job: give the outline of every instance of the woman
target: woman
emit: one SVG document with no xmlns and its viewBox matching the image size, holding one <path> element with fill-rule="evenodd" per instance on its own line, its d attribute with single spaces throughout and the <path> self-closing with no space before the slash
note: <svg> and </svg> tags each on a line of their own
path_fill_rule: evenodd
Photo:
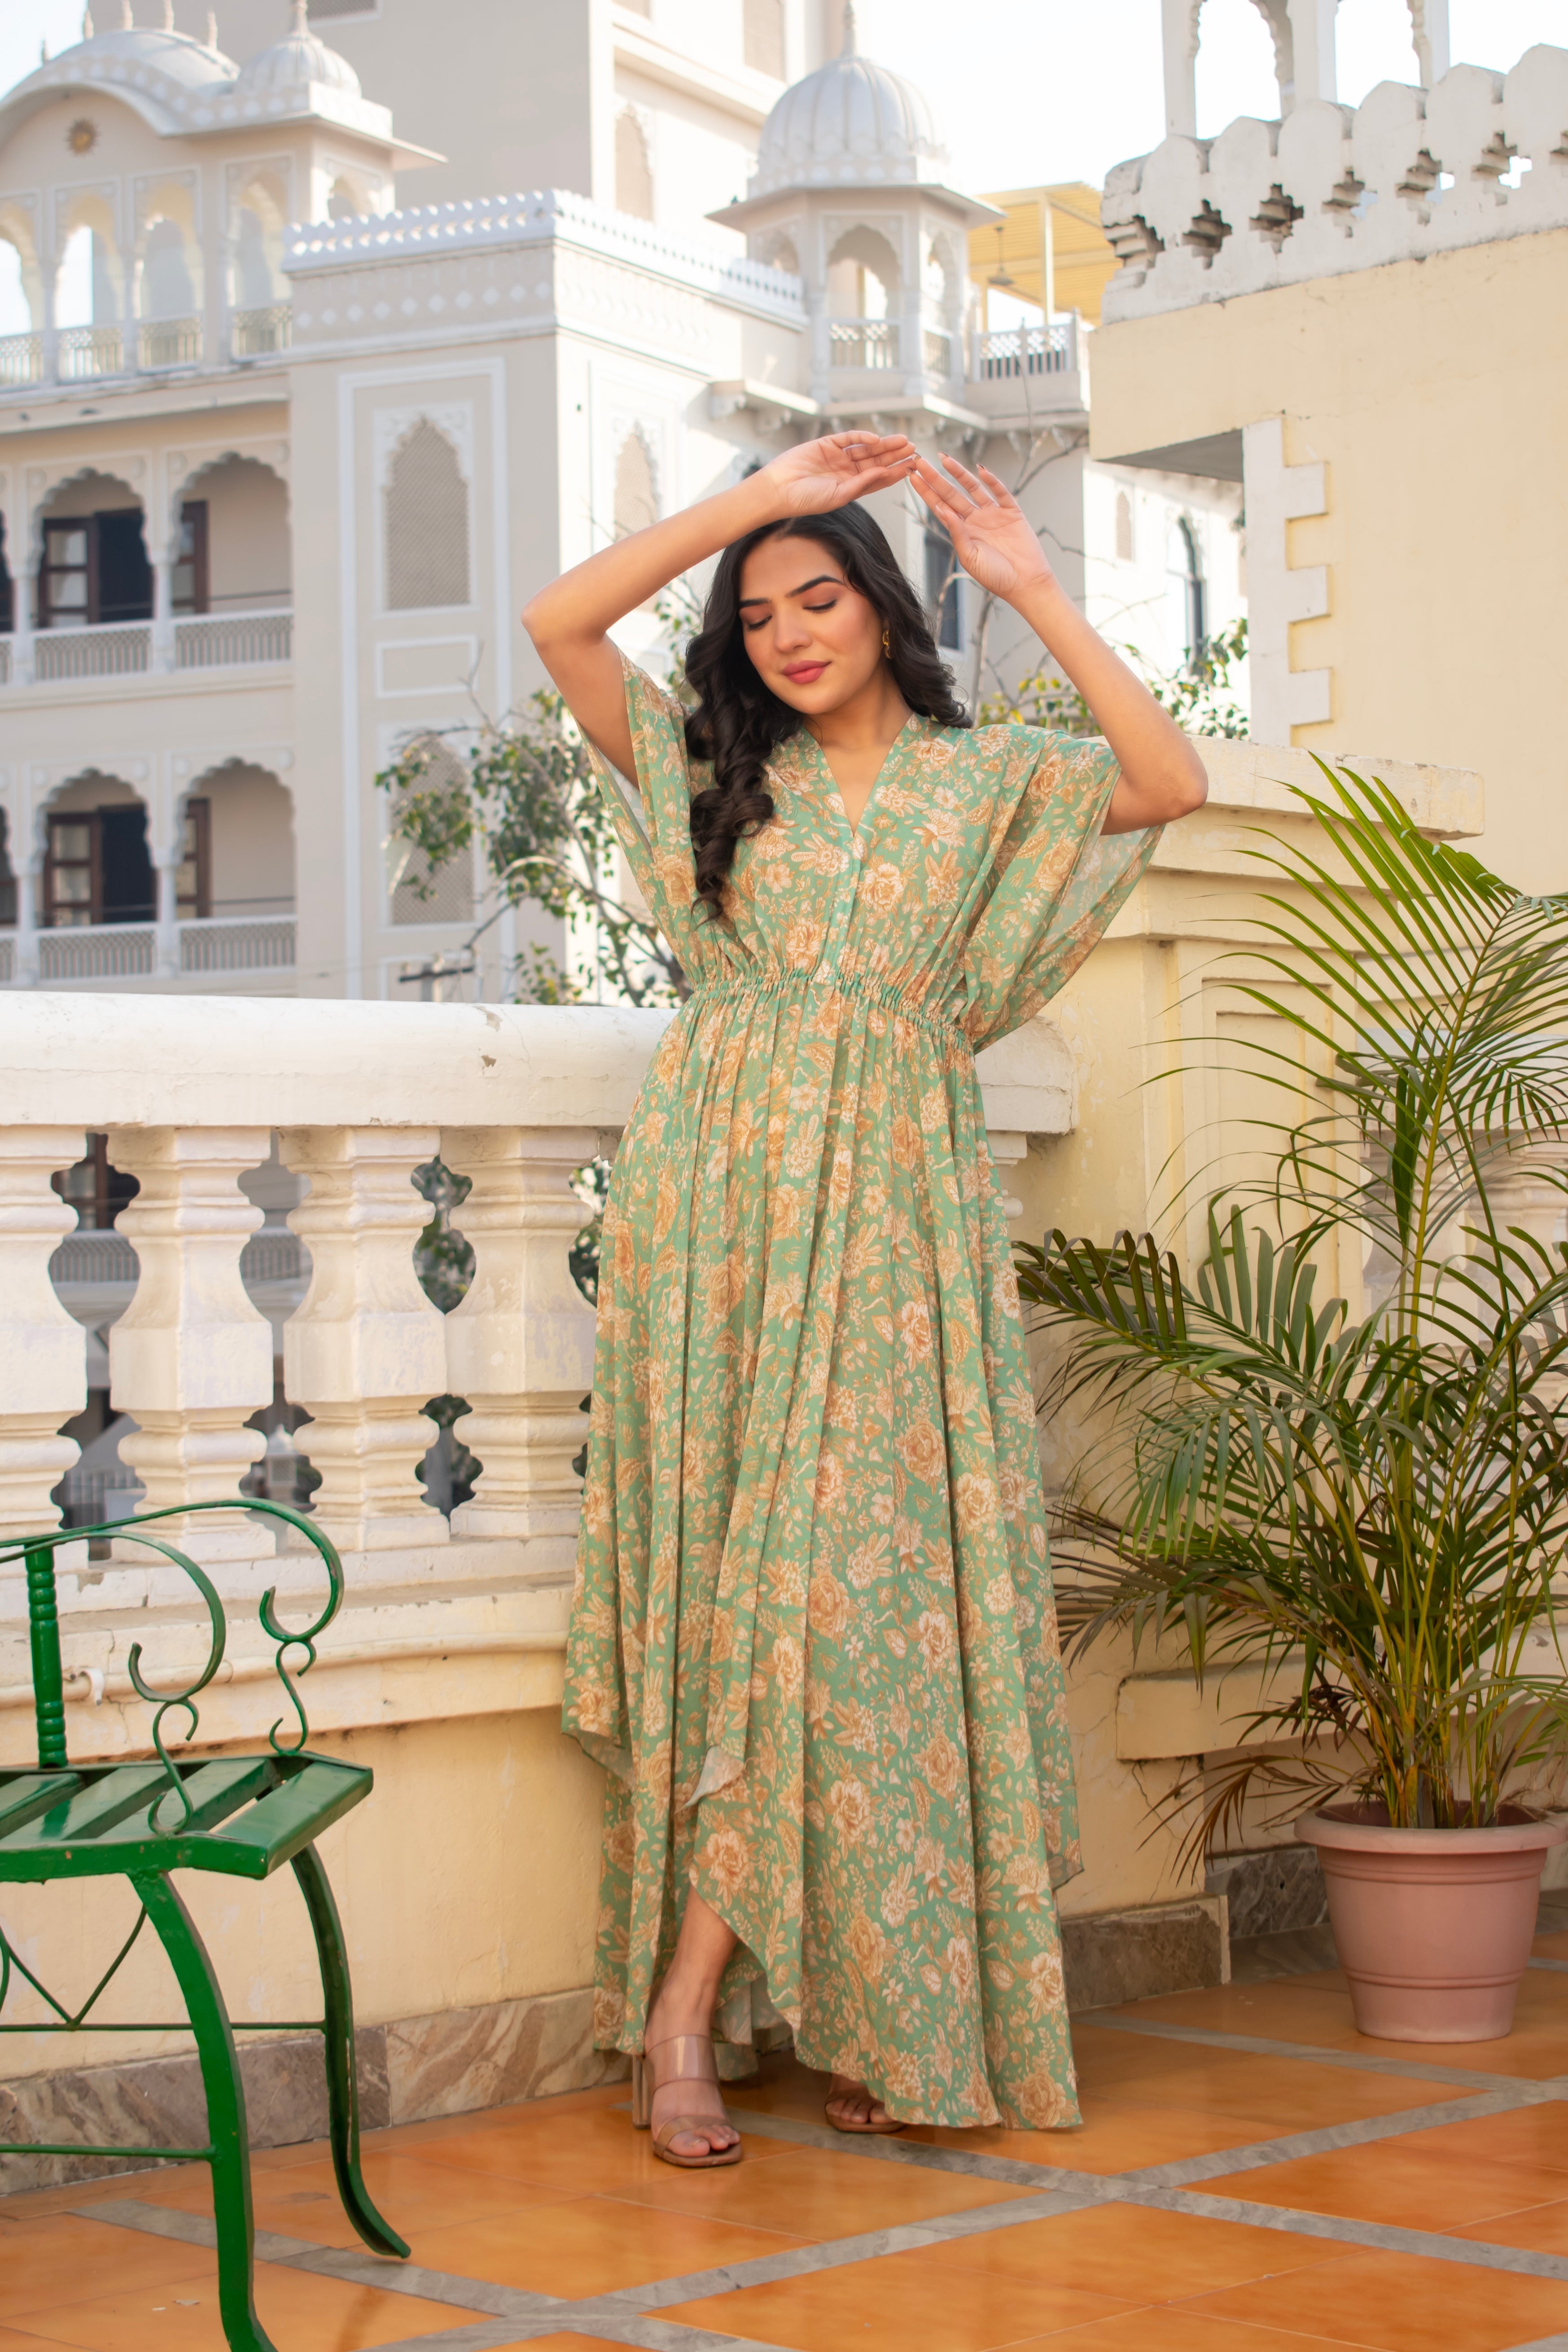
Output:
<svg viewBox="0 0 1568 2352">
<path fill-rule="evenodd" d="M 634 2113 L 666 2161 L 696 2168 L 741 2157 L 719 2093 L 712 2037 L 742 2044 L 782 2014 L 804 2063 L 831 2073 L 827 2118 L 842 2130 L 1078 2121 L 1053 1889 L 1080 1865 L 1029 1376 L 1004 1213 L 994 1182 L 973 1053 L 1033 1015 L 1088 952 L 1148 861 L 1158 826 L 1199 806 L 1207 784 L 1192 746 L 1062 593 L 1023 513 L 993 473 L 933 469 L 903 437 L 837 435 L 790 449 L 739 485 L 605 549 L 536 596 L 523 621 L 592 748 L 629 864 L 694 991 L 661 1043 L 620 1148 L 603 1226 L 595 1381 L 563 1724 L 610 1771 L 597 1968 L 596 2039 L 634 2054 Z M 946 529 L 964 570 L 1022 615 L 1092 709 L 1106 741 L 1080 742 L 1016 727 L 970 730 L 917 600 L 859 498 L 907 481 Z M 680 574 L 722 550 L 701 628 L 686 656 L 694 715 L 621 658 L 606 631 Z"/>
</svg>

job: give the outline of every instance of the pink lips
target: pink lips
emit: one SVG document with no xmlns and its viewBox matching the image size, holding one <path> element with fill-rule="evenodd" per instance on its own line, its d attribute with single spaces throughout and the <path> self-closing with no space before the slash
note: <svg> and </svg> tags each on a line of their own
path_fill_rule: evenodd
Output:
<svg viewBox="0 0 1568 2352">
<path fill-rule="evenodd" d="M 825 662 L 805 664 L 785 669 L 784 675 L 793 683 L 806 685 L 815 682 L 825 671 L 828 665 Z"/>
</svg>

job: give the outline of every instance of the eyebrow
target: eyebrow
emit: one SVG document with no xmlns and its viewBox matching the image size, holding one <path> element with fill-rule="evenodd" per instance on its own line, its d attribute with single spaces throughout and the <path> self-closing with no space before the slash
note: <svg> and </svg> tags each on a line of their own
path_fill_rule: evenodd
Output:
<svg viewBox="0 0 1568 2352">
<path fill-rule="evenodd" d="M 803 595 L 815 586 L 822 584 L 847 585 L 847 582 L 837 575 L 819 574 L 785 593 L 786 598 Z M 742 608 L 747 605 L 767 604 L 774 600 L 763 597 L 739 599 L 739 604 Z"/>
</svg>

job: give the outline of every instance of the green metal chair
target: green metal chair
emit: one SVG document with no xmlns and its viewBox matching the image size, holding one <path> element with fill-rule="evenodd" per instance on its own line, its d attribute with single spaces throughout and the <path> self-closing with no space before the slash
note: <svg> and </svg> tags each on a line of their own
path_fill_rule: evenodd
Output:
<svg viewBox="0 0 1568 2352">
<path fill-rule="evenodd" d="M 323 2033 L 331 2153 L 342 2204 L 358 2233 L 374 2252 L 406 2258 L 410 2249 L 374 2209 L 362 2179 L 349 1967 L 336 1906 L 313 1842 L 372 1790 L 372 1770 L 307 1752 L 309 1728 L 294 1679 L 314 1663 L 316 1640 L 338 1612 L 344 1586 L 335 1549 L 304 1517 L 262 1500 L 181 1507 L 100 1528 L 59 1530 L 0 1549 L 0 1570 L 20 1557 L 26 1571 L 38 1769 L 0 1772 L 0 1885 L 113 1874 L 128 1877 L 142 1905 L 133 1928 L 85 2003 L 73 2012 L 53 1997 L 0 1932 L 0 2013 L 15 1974 L 32 1985 L 68 2033 L 184 2031 L 186 2022 L 98 2024 L 89 2016 L 150 1918 L 173 1966 L 195 2034 L 207 2107 L 208 2145 L 189 2148 L 128 2148 L 0 2141 L 0 2154 L 153 2156 L 203 2160 L 211 2167 L 222 2324 L 232 2352 L 276 2352 L 256 2313 L 253 2290 L 254 2228 L 245 2100 L 234 2032 L 279 2032 L 279 2024 L 231 2021 L 207 1952 L 171 1876 L 175 1870 L 200 1870 L 258 1882 L 289 1863 L 303 1895 L 319 1950 L 325 2014 L 300 2027 Z M 136 1692 L 156 1708 L 151 1731 L 157 1762 L 73 1766 L 68 1761 L 54 1565 L 57 1549 L 97 1537 L 133 1540 L 177 1565 L 192 1578 L 207 1609 L 211 1641 L 204 1670 L 178 1692 L 150 1687 L 142 1672 L 142 1644 L 130 1650 L 126 1671 Z M 165 1746 L 164 1718 L 182 1710 L 187 1740 L 198 1728 L 195 1698 L 222 1664 L 227 1630 L 216 1591 L 198 1565 L 173 1543 L 141 1531 L 155 1520 L 205 1510 L 238 1508 L 287 1522 L 307 1538 L 325 1563 L 331 1591 L 325 1610 L 305 1632 L 290 1632 L 277 1621 L 274 1587 L 262 1597 L 259 1618 L 299 1728 L 285 1739 L 275 1723 L 267 1752 L 219 1760 L 173 1760 Z M 0 2032 L 37 2032 L 38 2026 L 0 2021 Z"/>
</svg>

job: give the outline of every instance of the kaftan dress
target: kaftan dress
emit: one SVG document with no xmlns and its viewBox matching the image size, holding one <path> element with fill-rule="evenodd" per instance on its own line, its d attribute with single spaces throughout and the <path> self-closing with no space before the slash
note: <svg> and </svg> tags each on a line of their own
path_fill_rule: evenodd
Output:
<svg viewBox="0 0 1568 2352">
<path fill-rule="evenodd" d="M 563 1725 L 609 1771 L 595 1999 L 599 2046 L 635 2051 L 693 1886 L 741 1939 L 721 1992 L 720 2035 L 734 2042 L 779 2012 L 805 2064 L 863 2080 L 896 2117 L 951 2126 L 1066 2126 L 1078 2120 L 1054 1889 L 1081 1865 L 1031 1386 L 1005 1221 L 986 1139 L 973 1052 L 1026 1022 L 1086 956 L 1148 862 L 1156 835 L 1100 834 L 1118 771 L 1107 746 L 1007 725 L 966 731 L 912 716 L 891 749 L 857 830 L 812 736 L 797 731 L 769 766 L 774 818 L 736 850 L 722 921 L 695 901 L 689 803 L 710 772 L 686 754 L 680 705 L 628 663 L 627 698 L 641 805 L 596 761 L 630 867 L 694 990 L 660 1042 L 617 1153 L 604 1221 L 591 1422 Z"/>
</svg>

